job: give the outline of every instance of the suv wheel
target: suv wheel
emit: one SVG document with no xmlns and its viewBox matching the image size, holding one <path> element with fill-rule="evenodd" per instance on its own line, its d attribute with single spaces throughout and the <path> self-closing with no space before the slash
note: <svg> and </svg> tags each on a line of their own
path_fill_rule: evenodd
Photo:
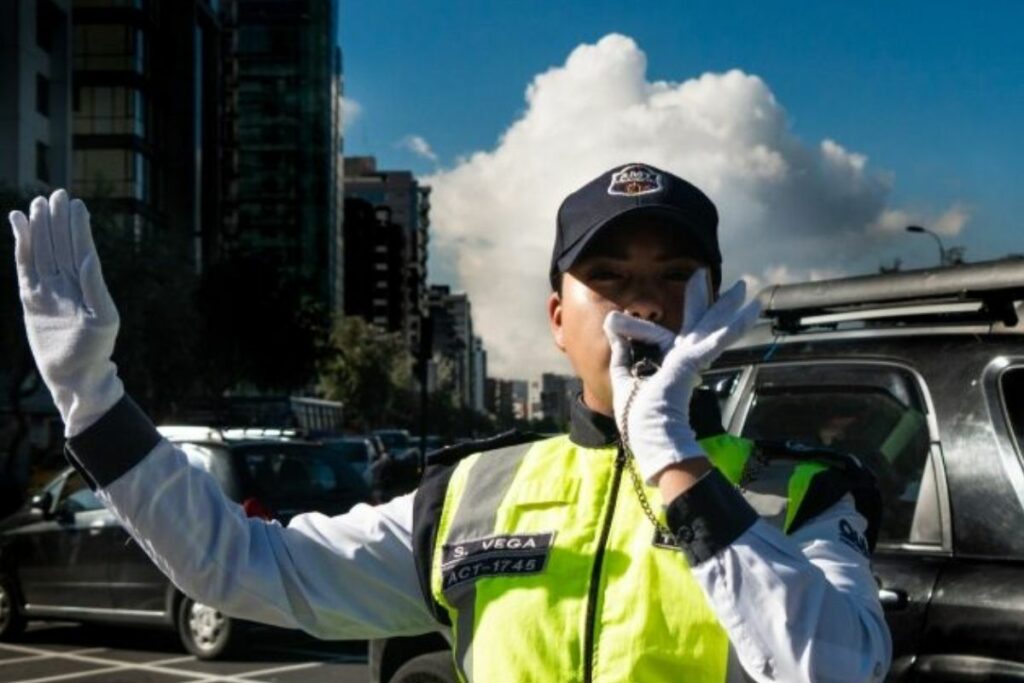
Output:
<svg viewBox="0 0 1024 683">
<path fill-rule="evenodd" d="M 240 626 L 238 622 L 228 617 L 218 610 L 185 596 L 179 604 L 177 628 L 180 640 L 188 652 L 203 660 L 215 659 L 228 653 L 236 640 L 235 636 Z"/>
<path fill-rule="evenodd" d="M 0 575 L 0 641 L 4 641 L 14 639 L 23 632 L 26 624 L 21 608 L 13 580 L 6 576 Z"/>
<path fill-rule="evenodd" d="M 388 683 L 458 683 L 458 678 L 453 665 L 451 651 L 429 653 L 415 657 L 401 666 Z"/>
</svg>

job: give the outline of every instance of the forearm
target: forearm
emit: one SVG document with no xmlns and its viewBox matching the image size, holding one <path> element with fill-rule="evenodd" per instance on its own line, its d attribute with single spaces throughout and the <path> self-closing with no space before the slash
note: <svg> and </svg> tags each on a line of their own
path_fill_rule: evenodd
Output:
<svg viewBox="0 0 1024 683">
<path fill-rule="evenodd" d="M 663 501 L 672 501 L 695 485 L 699 479 L 711 469 L 711 465 L 707 458 L 698 457 L 683 461 L 669 466 L 655 476 L 655 483 L 659 488 Z"/>
<path fill-rule="evenodd" d="M 758 518 L 743 498 L 716 470 L 710 472 L 668 506 L 668 519 L 700 585 L 727 632 L 745 671 L 757 681 L 879 681 L 886 673 L 891 655 L 891 640 L 878 603 L 867 559 L 850 547 L 831 537 L 843 518 L 863 532 L 864 521 L 849 502 L 838 504 L 790 538 Z"/>
<path fill-rule="evenodd" d="M 239 506 L 226 499 L 215 479 L 198 467 L 190 466 L 184 453 L 160 438 L 138 410 L 122 403 L 69 445 L 75 460 L 99 488 L 97 493 L 151 558 L 180 590 L 233 616 L 303 630 L 326 638 L 366 638 L 427 631 L 433 625 L 421 599 L 411 557 L 408 523 L 388 517 L 385 510 L 360 505 L 347 515 L 330 518 L 315 513 L 297 516 L 287 528 L 246 517 Z M 111 440 L 111 434 L 122 434 L 122 441 Z"/>
</svg>

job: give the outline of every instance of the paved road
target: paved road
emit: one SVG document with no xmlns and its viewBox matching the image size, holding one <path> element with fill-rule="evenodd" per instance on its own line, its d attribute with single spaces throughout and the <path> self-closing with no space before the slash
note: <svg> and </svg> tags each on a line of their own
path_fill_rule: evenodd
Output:
<svg viewBox="0 0 1024 683">
<path fill-rule="evenodd" d="M 0 643 L 0 683 L 257 683 L 364 683 L 368 681 L 364 643 L 327 643 L 296 634 L 270 630 L 260 630 L 252 632 L 243 651 L 228 662 L 202 662 L 184 652 L 173 633 L 156 630 L 102 627 L 91 625 L 40 624 L 31 626 L 25 636 L 13 643 Z"/>
</svg>

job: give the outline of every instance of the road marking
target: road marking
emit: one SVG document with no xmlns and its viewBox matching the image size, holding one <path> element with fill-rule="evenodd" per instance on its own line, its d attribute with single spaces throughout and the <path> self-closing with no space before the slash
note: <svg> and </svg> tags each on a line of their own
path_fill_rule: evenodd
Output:
<svg viewBox="0 0 1024 683">
<path fill-rule="evenodd" d="M 148 662 L 126 662 L 119 660 L 107 658 L 84 656 L 85 653 L 107 650 L 109 648 L 95 648 L 66 652 L 52 652 L 24 646 L 5 644 L 4 647 L 16 651 L 45 655 L 52 659 L 60 659 L 101 666 L 100 669 L 81 672 L 57 675 L 43 678 L 13 681 L 9 683 L 44 683 L 103 673 L 126 670 L 139 670 L 151 673 L 181 675 L 183 673 L 171 668 L 165 668 L 160 664 L 170 664 L 196 660 L 194 656 L 181 656 Z M 193 675 L 187 671 L 186 676 Z M 197 674 L 203 676 L 203 671 Z"/>
<path fill-rule="evenodd" d="M 181 656 L 144 662 L 139 663 L 142 665 L 149 666 L 161 666 L 171 664 L 198 661 L 196 657 L 191 655 Z"/>
<path fill-rule="evenodd" d="M 318 661 L 297 663 L 229 674 L 216 674 L 199 670 L 195 671 L 183 671 L 171 665 L 199 661 L 197 657 L 190 655 L 172 657 L 145 662 L 136 663 L 104 657 L 88 656 L 89 654 L 111 650 L 103 647 L 73 650 L 60 652 L 34 647 L 5 643 L 0 645 L 0 649 L 25 654 L 7 662 L 21 662 L 51 659 L 95 665 L 99 668 L 30 679 L 16 680 L 9 683 L 53 683 L 109 673 L 137 670 L 152 673 L 188 677 L 182 679 L 182 683 L 266 683 L 256 677 L 295 671 L 307 670 L 331 664 L 366 663 L 366 656 L 339 653 L 332 656 L 327 652 L 307 649 L 267 648 L 278 653 L 294 654 L 316 657 Z"/>
<path fill-rule="evenodd" d="M 32 656 L 26 658 L 39 658 L 58 657 L 81 655 L 98 652 L 102 652 L 109 649 L 105 647 L 88 648 L 66 651 L 57 651 L 31 647 L 23 645 L 16 645 L 8 643 L 0 644 L 0 649 L 5 649 L 16 652 L 27 653 Z M 0 664 L 6 663 L 14 660 L 0 660 Z"/>
<path fill-rule="evenodd" d="M 130 664 L 119 666 L 103 668 L 45 677 L 12 681 L 9 683 L 49 683 L 55 681 L 66 680 L 107 673 L 133 668 Z"/>
<path fill-rule="evenodd" d="M 328 662 L 308 662 L 299 664 L 276 667 L 245 672 L 241 672 L 235 675 L 220 675 L 207 673 L 204 678 L 198 679 L 191 683 L 261 683 L 259 679 L 253 677 L 257 676 L 280 673 L 310 669 L 318 667 Z M 195 672 L 201 675 L 203 672 Z"/>
<path fill-rule="evenodd" d="M 17 657 L 8 659 L 0 660 L 0 666 L 12 664 L 17 664 L 37 660 L 46 659 L 48 655 L 26 655 L 28 656 Z"/>
</svg>

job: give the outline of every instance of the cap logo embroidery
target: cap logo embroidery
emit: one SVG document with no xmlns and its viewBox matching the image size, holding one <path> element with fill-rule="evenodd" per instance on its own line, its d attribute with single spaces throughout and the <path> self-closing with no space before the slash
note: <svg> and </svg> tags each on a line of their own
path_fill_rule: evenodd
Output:
<svg viewBox="0 0 1024 683">
<path fill-rule="evenodd" d="M 635 196 L 656 193 L 662 191 L 661 175 L 642 165 L 630 165 L 613 174 L 608 191 L 608 195 L 629 196 Z"/>
</svg>

